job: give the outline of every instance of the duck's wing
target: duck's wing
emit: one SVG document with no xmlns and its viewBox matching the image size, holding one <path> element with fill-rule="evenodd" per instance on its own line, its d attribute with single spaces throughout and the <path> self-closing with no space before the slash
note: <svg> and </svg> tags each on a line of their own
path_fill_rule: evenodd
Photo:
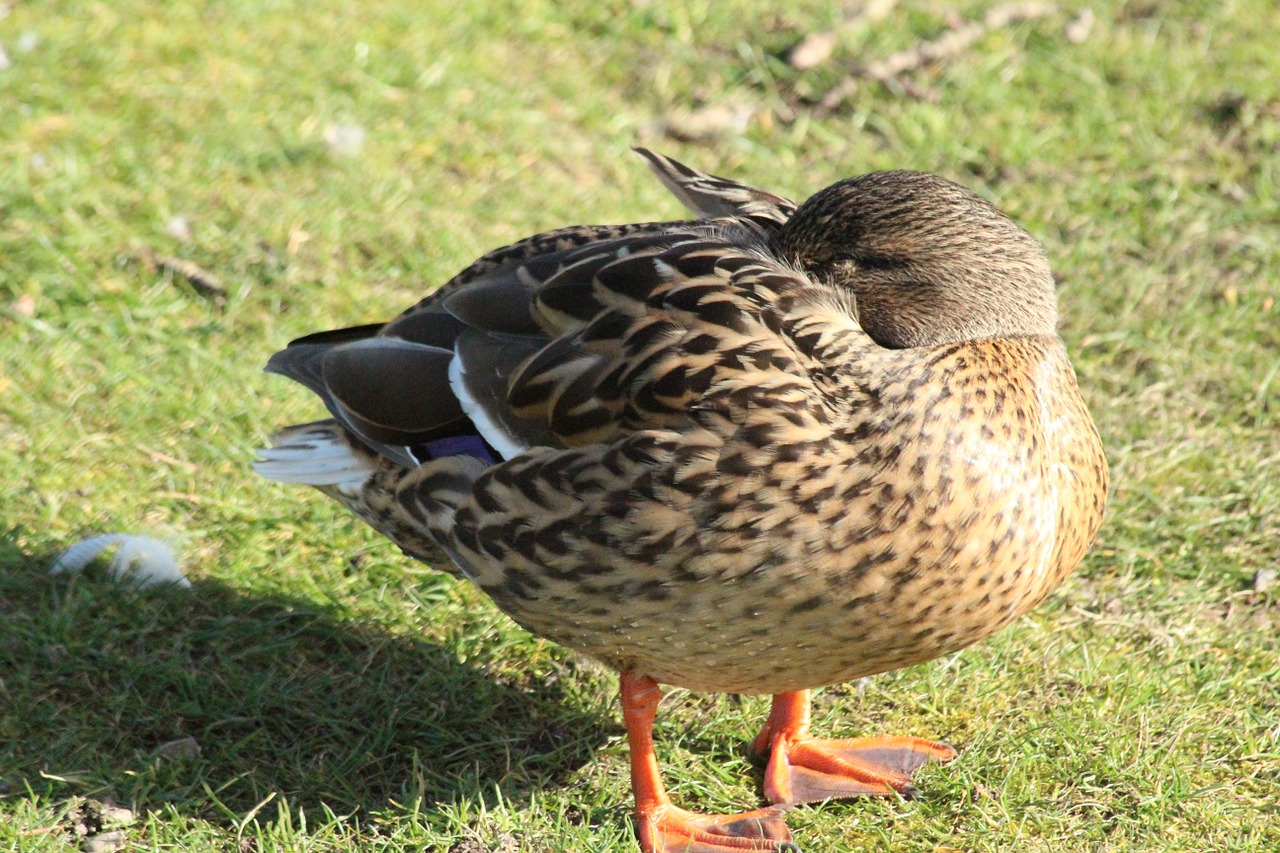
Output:
<svg viewBox="0 0 1280 853">
<path fill-rule="evenodd" d="M 550 333 L 532 316 L 532 292 L 554 279 L 565 294 L 589 272 L 626 255 L 668 245 L 682 233 L 706 233 L 702 223 L 676 221 L 594 226 L 574 226 L 541 233 L 485 254 L 392 322 L 317 333 L 294 341 L 271 358 L 266 370 L 293 378 L 320 396 L 332 415 L 372 451 L 408 466 L 422 460 L 421 445 L 468 431 L 468 414 L 494 423 L 478 432 L 509 437 L 495 448 L 506 457 L 525 447 L 556 443 L 546 430 L 503 407 L 504 385 L 519 364 L 546 345 Z M 796 204 L 771 193 L 695 170 L 657 152 L 636 148 L 665 186 L 701 218 L 728 218 L 754 240 L 764 241 L 793 214 Z M 477 399 L 465 413 L 441 380 L 461 381 L 461 364 L 449 380 L 449 368 L 465 327 L 455 316 L 459 311 L 478 318 L 485 336 L 467 335 L 467 382 Z M 448 298 L 454 310 L 443 307 Z"/>
<path fill-rule="evenodd" d="M 766 191 L 728 179 L 700 172 L 669 157 L 641 147 L 633 149 L 645 158 L 654 174 L 682 203 L 699 217 L 705 219 L 728 217 L 752 221 L 764 228 L 775 228 L 785 223 L 798 207 L 795 202 Z"/>
<path fill-rule="evenodd" d="M 595 229 L 567 230 L 533 239 L 451 289 L 389 323 L 308 336 L 272 357 L 267 370 L 291 377 L 317 393 L 338 421 L 375 452 L 406 465 L 418 464 L 433 442 L 474 435 L 507 460 L 532 447 L 577 447 L 645 429 L 678 429 L 752 408 L 824 404 L 825 376 L 840 347 L 866 339 L 857 325 L 851 300 L 771 257 L 762 234 L 752 223 L 719 222 L 648 225 L 590 240 Z"/>
<path fill-rule="evenodd" d="M 874 346 L 858 326 L 852 298 L 789 267 L 770 254 L 754 228 L 717 225 L 606 241 L 562 255 L 553 271 L 526 264 L 509 273 L 479 278 L 445 298 L 441 307 L 468 327 L 458 338 L 451 370 L 454 394 L 490 444 L 523 446 L 523 430 L 506 435 L 501 427 L 518 422 L 544 430 L 551 447 L 581 447 L 643 430 L 696 428 L 722 418 L 741 424 L 749 410 L 768 410 L 781 420 L 798 416 L 797 409 L 830 407 L 838 390 L 831 377 L 859 347 Z M 493 356 L 515 336 L 542 344 L 517 362 Z"/>
<path fill-rule="evenodd" d="M 529 310 L 530 294 L 539 284 L 584 261 L 598 265 L 620 253 L 648 245 L 666 243 L 692 223 L 680 221 L 599 226 L 574 226 L 539 234 L 486 254 L 395 320 L 311 334 L 295 340 L 270 358 L 265 371 L 290 377 L 318 395 L 332 415 L 357 441 L 381 456 L 411 467 L 439 453 L 466 446 L 452 439 L 475 437 L 472 447 L 481 458 L 512 455 L 527 447 L 555 444 L 543 426 L 513 416 L 498 403 L 506 379 L 519 364 L 546 344 L 549 336 L 533 322 Z M 451 387 L 450 366 L 466 325 L 443 306 L 446 299 L 461 289 L 457 304 L 474 314 L 483 307 L 487 335 L 484 348 L 471 347 L 469 383 L 485 406 L 472 407 L 485 424 L 484 434 L 505 437 L 487 449 L 479 440 L 481 432 L 471 421 Z"/>
</svg>

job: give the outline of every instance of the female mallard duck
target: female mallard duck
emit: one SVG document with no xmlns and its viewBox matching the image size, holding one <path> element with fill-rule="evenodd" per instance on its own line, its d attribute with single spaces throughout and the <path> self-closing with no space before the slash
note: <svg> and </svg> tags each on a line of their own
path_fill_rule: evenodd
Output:
<svg viewBox="0 0 1280 853">
<path fill-rule="evenodd" d="M 859 794 L 909 793 L 916 768 L 955 755 L 946 745 L 910 737 L 822 740 L 809 736 L 809 689 L 923 662 L 973 644 L 1024 613 L 1060 584 L 1087 550 L 1101 521 L 1108 488 L 1108 465 L 1056 327 L 1055 287 L 1041 245 L 1000 211 L 963 187 L 927 174 L 899 170 L 840 181 L 801 204 L 700 172 L 642 149 L 660 180 L 701 217 L 695 221 L 561 228 L 489 253 L 394 321 L 302 337 L 267 365 L 320 394 L 334 419 L 285 429 L 262 454 L 256 470 L 272 479 L 313 485 L 340 501 L 414 557 L 429 559 L 437 545 L 509 615 L 532 632 L 597 658 L 619 671 L 641 842 L 645 851 L 774 851 L 790 846 L 781 814 L 791 804 Z M 660 682 L 698 690 L 774 695 L 772 710 L 755 746 L 769 752 L 764 793 L 775 806 L 734 816 L 704 816 L 672 806 L 660 781 L 651 738 Z"/>
</svg>

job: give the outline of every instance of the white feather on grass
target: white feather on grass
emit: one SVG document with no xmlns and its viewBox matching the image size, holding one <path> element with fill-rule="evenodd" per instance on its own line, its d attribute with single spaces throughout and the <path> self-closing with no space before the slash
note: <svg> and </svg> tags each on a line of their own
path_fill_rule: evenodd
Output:
<svg viewBox="0 0 1280 853">
<path fill-rule="evenodd" d="M 108 549 L 115 546 L 116 550 L 108 566 L 109 574 L 115 579 L 130 582 L 141 588 L 157 584 L 170 583 L 189 588 L 191 584 L 180 569 L 177 558 L 170 547 L 161 541 L 149 537 L 124 534 L 105 534 L 84 540 L 63 551 L 54 562 L 50 570 L 50 575 L 78 574 Z"/>
</svg>

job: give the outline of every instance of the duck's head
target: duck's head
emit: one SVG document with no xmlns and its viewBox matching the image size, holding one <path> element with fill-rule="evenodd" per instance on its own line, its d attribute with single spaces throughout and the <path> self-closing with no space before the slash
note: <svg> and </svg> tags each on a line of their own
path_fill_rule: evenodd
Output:
<svg viewBox="0 0 1280 853">
<path fill-rule="evenodd" d="M 963 187 L 933 175 L 908 171 L 872 173 L 838 183 L 811 196 L 795 213 L 778 237 L 781 253 L 811 275 L 849 289 L 856 295 L 859 320 L 865 331 L 882 346 L 897 348 L 935 345 L 988 338 L 1055 334 L 1057 314 L 1053 280 L 1042 245 L 995 207 Z"/>
</svg>

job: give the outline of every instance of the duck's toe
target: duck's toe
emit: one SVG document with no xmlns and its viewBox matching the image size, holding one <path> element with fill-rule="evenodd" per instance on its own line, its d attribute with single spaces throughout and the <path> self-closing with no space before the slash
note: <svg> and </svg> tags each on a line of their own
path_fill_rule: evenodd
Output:
<svg viewBox="0 0 1280 853">
<path fill-rule="evenodd" d="M 800 853 L 800 849 L 791 842 L 791 836 L 782 817 L 785 809 L 777 806 L 733 815 L 702 815 L 669 805 L 664 805 L 638 815 L 641 848 L 647 853 Z"/>
<path fill-rule="evenodd" d="M 765 795 L 773 803 L 791 805 L 843 797 L 900 795 L 909 798 L 916 796 L 916 788 L 911 784 L 912 774 L 929 761 L 945 762 L 954 758 L 957 751 L 945 744 L 907 736 L 833 740 L 810 738 L 775 738 L 765 776 Z"/>
</svg>

